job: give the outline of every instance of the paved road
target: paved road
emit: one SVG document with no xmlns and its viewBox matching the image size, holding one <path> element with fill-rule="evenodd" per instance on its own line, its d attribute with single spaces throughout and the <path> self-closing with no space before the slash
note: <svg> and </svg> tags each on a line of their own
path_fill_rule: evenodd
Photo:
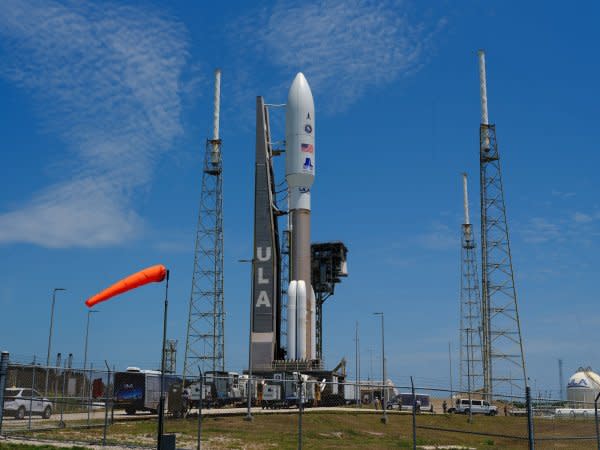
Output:
<svg viewBox="0 0 600 450">
<path fill-rule="evenodd" d="M 60 414 L 53 414 L 50 419 L 43 419 L 39 416 L 31 416 L 31 429 L 50 428 L 54 428 L 59 426 L 61 418 Z M 357 411 L 362 412 L 381 413 L 381 410 L 366 408 L 330 407 L 311 407 L 303 409 L 306 413 L 322 411 L 331 411 L 348 412 Z M 247 407 L 239 407 L 235 408 L 217 408 L 203 409 L 203 416 L 226 415 L 241 415 L 247 412 Z M 123 410 L 114 410 L 114 421 L 133 420 L 156 419 L 158 415 L 145 412 L 140 412 L 134 415 L 127 415 Z M 5 417 L 1 428 L 6 431 L 28 429 L 29 425 L 29 417 L 22 420 L 16 420 L 10 417 Z M 297 408 L 275 409 L 263 409 L 258 407 L 251 408 L 252 414 L 298 414 Z M 85 422 L 88 418 L 87 411 L 82 413 L 74 413 L 64 414 L 62 420 L 67 424 L 74 422 Z M 105 417 L 105 413 L 103 409 L 96 409 L 90 412 L 90 421 L 95 424 L 102 424 Z M 190 411 L 190 415 L 196 416 L 198 412 L 197 408 Z M 399 411 L 388 411 L 389 414 L 399 414 Z"/>
</svg>

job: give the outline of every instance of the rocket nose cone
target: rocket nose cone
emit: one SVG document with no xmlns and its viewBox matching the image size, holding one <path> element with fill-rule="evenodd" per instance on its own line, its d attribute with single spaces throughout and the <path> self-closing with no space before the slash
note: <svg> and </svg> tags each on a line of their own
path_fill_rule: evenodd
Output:
<svg viewBox="0 0 600 450">
<path fill-rule="evenodd" d="M 288 108 L 293 109 L 303 104 L 303 109 L 309 107 L 314 110 L 312 91 L 303 73 L 299 72 L 294 79 L 290 87 L 288 94 Z"/>
<path fill-rule="evenodd" d="M 298 72 L 294 79 L 293 83 L 300 82 L 307 83 L 306 78 L 302 72 Z"/>
<path fill-rule="evenodd" d="M 302 72 L 298 72 L 294 79 L 290 88 L 290 91 L 294 90 L 305 91 L 311 91 L 310 87 L 306 78 Z"/>
</svg>

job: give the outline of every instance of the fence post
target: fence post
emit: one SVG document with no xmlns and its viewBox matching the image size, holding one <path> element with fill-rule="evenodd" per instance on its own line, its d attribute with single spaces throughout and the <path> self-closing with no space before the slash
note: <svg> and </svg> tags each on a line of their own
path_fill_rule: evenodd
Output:
<svg viewBox="0 0 600 450">
<path fill-rule="evenodd" d="M 90 426 L 91 413 L 92 403 L 92 399 L 93 379 L 92 381 L 93 375 L 93 363 L 90 363 L 90 366 L 89 373 L 86 374 L 85 369 L 84 370 L 84 381 L 87 375 L 90 375 L 89 376 L 89 383 L 87 387 L 88 387 L 86 394 L 87 394 L 87 401 L 88 405 L 87 412 L 87 423 L 88 429 Z"/>
<path fill-rule="evenodd" d="M 103 434 L 102 446 L 106 446 L 106 439 L 108 423 L 108 387 L 110 383 L 111 373 L 110 367 L 105 359 L 105 363 L 108 372 L 107 383 L 104 390 L 105 402 L 105 416 Z"/>
<path fill-rule="evenodd" d="M 417 402 L 413 378 L 411 375 L 410 379 L 411 381 L 412 403 L 413 401 L 412 410 L 412 427 L 413 445 L 413 449 L 416 450 L 417 448 L 417 443 L 416 420 L 416 412 Z"/>
<path fill-rule="evenodd" d="M 111 409 L 111 415 L 110 424 L 111 426 L 114 422 L 114 407 L 115 401 L 114 403 L 115 392 L 114 379 L 110 383 L 111 374 L 109 370 L 109 383 L 111 387 L 110 403 Z M 116 369 L 115 365 L 113 363 L 112 372 L 112 377 L 113 379 L 115 377 Z"/>
<path fill-rule="evenodd" d="M 33 405 L 33 394 L 35 387 L 35 369 L 36 359 L 34 355 L 32 366 L 32 379 L 30 396 L 29 409 L 28 426 L 28 430 L 31 430 L 31 424 Z"/>
<path fill-rule="evenodd" d="M 534 450 L 535 448 L 534 432 L 534 428 L 532 408 L 530 388 L 528 385 L 525 389 L 526 397 L 526 402 L 527 418 L 528 430 L 529 450 Z"/>
<path fill-rule="evenodd" d="M 203 397 L 204 389 L 203 378 L 203 374 L 200 366 L 198 366 L 199 371 L 200 391 L 200 395 L 198 407 L 198 429 L 197 446 L 197 450 L 201 450 L 201 444 L 202 422 L 202 417 Z"/>
<path fill-rule="evenodd" d="M 61 401 L 61 405 L 60 420 L 59 425 L 60 429 L 65 427 L 65 422 L 63 421 L 65 404 L 65 391 L 66 379 L 67 365 L 67 361 L 64 361 L 63 369 L 62 396 Z"/>
<path fill-rule="evenodd" d="M 302 427 L 303 405 L 303 392 L 302 388 L 303 384 L 303 380 L 301 375 L 302 374 L 298 373 L 298 405 L 299 411 L 298 434 L 298 450 L 302 450 Z"/>
<path fill-rule="evenodd" d="M 58 404 L 58 372 L 60 368 L 61 364 L 61 354 L 60 351 L 57 355 L 54 370 L 54 405 Z"/>
<path fill-rule="evenodd" d="M 4 390 L 6 385 L 6 381 L 8 369 L 9 353 L 3 350 L 0 355 L 0 405 L 4 405 Z M 3 412 L 3 407 L 0 407 L 0 437 L 2 433 Z"/>
<path fill-rule="evenodd" d="M 600 450 L 600 429 L 598 417 L 598 401 L 600 397 L 600 393 L 599 392 L 595 398 L 594 404 L 595 414 L 595 422 L 596 436 L 597 446 L 598 450 Z"/>
</svg>

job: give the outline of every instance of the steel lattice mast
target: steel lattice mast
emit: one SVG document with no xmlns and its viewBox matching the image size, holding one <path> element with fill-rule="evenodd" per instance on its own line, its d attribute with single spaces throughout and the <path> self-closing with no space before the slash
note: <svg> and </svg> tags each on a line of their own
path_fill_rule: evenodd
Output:
<svg viewBox="0 0 600 450">
<path fill-rule="evenodd" d="M 515 390 L 520 394 L 524 393 L 527 379 L 512 261 L 500 164 L 500 157 L 497 144 L 495 125 L 489 123 L 488 117 L 485 60 L 485 53 L 480 49 L 479 58 L 481 104 L 480 145 L 481 244 L 482 260 L 482 273 L 483 355 L 484 389 L 489 399 L 495 394 L 506 394 Z"/>
<path fill-rule="evenodd" d="M 483 388 L 481 300 L 476 259 L 476 246 L 469 213 L 467 182 L 467 175 L 463 173 L 464 213 L 464 222 L 462 226 L 461 259 L 460 308 L 460 387 L 462 391 L 470 392 L 479 390 Z"/>
<path fill-rule="evenodd" d="M 206 141 L 202 180 L 202 186 L 194 256 L 194 262 L 187 331 L 183 378 L 198 378 L 198 366 L 204 370 L 223 371 L 225 367 L 224 326 L 224 284 L 223 261 L 223 205 L 221 139 L 219 135 L 220 87 L 221 71 L 217 68 L 215 75 L 213 138 Z"/>
</svg>

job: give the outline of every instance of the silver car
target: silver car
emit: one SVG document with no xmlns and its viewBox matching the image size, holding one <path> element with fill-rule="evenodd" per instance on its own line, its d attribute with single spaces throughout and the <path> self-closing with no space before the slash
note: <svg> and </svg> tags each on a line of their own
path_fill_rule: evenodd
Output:
<svg viewBox="0 0 600 450">
<path fill-rule="evenodd" d="M 52 403 L 35 390 L 28 388 L 7 388 L 4 392 L 4 414 L 14 416 L 16 420 L 21 420 L 31 413 L 33 415 L 41 415 L 44 419 L 48 419 L 52 416 L 53 407 Z"/>
</svg>

